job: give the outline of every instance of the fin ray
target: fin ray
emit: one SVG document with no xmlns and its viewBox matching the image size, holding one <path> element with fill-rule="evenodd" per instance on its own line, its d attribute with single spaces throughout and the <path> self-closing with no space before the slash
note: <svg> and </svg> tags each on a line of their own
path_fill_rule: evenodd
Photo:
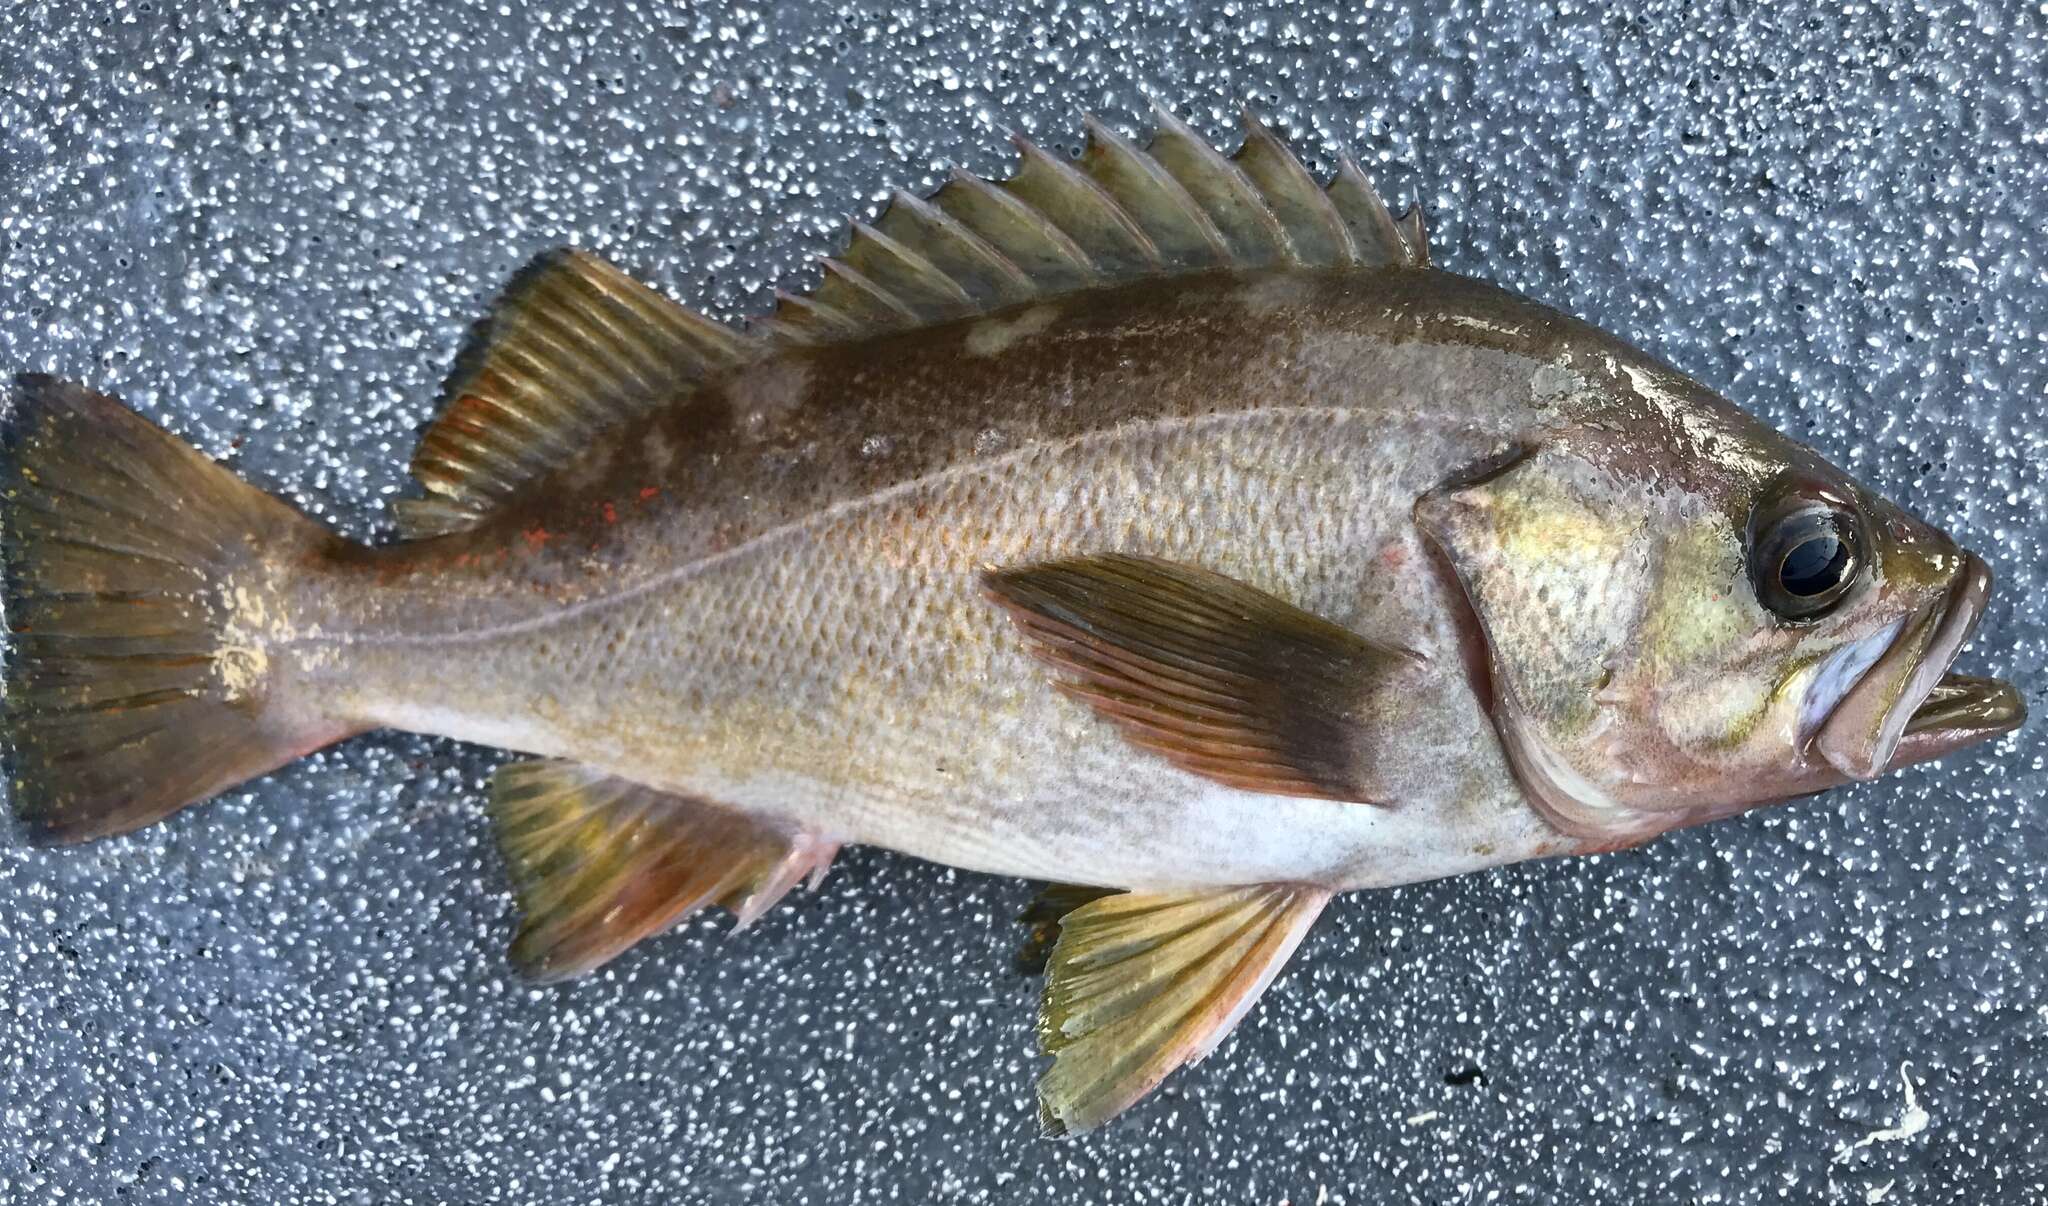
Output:
<svg viewBox="0 0 2048 1206">
<path fill-rule="evenodd" d="M 492 810 L 524 918 L 512 948 L 514 961 L 537 981 L 560 979 L 587 972 L 705 906 L 718 904 L 735 912 L 740 929 L 754 922 L 808 875 L 816 882 L 837 852 L 837 842 L 708 802 L 666 793 L 566 761 L 537 760 L 507 764 L 492 780 Z"/>
<path fill-rule="evenodd" d="M 395 511 L 403 534 L 414 540 L 463 530 L 574 457 L 601 431 L 685 395 L 707 379 L 776 345 L 830 343 L 952 320 L 1095 286 L 1172 273 L 1292 264 L 1314 267 L 1418 267 L 1428 262 L 1418 209 L 1394 221 L 1352 164 L 1323 190 L 1272 132 L 1248 112 L 1244 147 L 1230 160 L 1162 108 L 1153 141 L 1142 151 L 1090 118 L 1086 146 L 1077 164 L 1018 137 L 1019 169 L 999 184 L 958 171 L 927 200 L 898 192 L 872 225 L 855 223 L 845 252 L 824 262 L 821 283 L 805 293 L 778 292 L 775 311 L 745 337 L 671 302 L 594 255 L 570 248 L 544 254 L 517 275 L 473 333 L 448 381 L 440 414 L 423 433 L 411 466 L 427 497 L 400 501 Z"/>
<path fill-rule="evenodd" d="M 1042 1120 L 1050 1134 L 1072 1134 L 1098 1127 L 1151 1091 L 1174 1069 L 1207 1055 L 1229 1034 L 1289 958 L 1330 897 L 1326 889 L 1302 885 L 1259 885 L 1180 894 L 1113 893 L 1065 913 L 1049 962 L 1039 1029 L 1041 1046 L 1054 1062 L 1038 1083 Z"/>
<path fill-rule="evenodd" d="M 1044 215 L 1081 247 L 1100 271 L 1117 278 L 1155 271 L 1161 264 L 1159 249 L 1112 195 L 1093 179 L 1020 135 L 1012 139 L 1021 156 L 1021 167 L 1000 186 Z"/>
<path fill-rule="evenodd" d="M 1241 115 L 1246 138 L 1234 161 L 1251 180 L 1288 235 L 1292 254 L 1298 262 L 1313 265 L 1347 266 L 1358 262 L 1351 237 L 1327 194 L 1315 182 L 1303 164 L 1249 108 Z"/>
<path fill-rule="evenodd" d="M 1038 974 L 1044 971 L 1053 946 L 1059 937 L 1061 920 L 1069 913 L 1102 897 L 1116 894 L 1116 889 L 1070 884 L 1053 883 L 1045 885 L 1017 920 L 1031 929 L 1016 951 L 1015 965 L 1024 974 Z"/>
<path fill-rule="evenodd" d="M 745 358 L 750 348 L 739 336 L 669 301 L 595 255 L 573 249 L 546 252 L 516 276 L 472 336 L 449 379 L 440 416 L 425 430 L 412 463 L 413 476 L 428 490 L 427 499 L 405 500 L 397 510 L 402 529 L 411 539 L 439 535 L 469 527 L 528 483 L 563 465 L 599 430 L 679 397 L 711 374 Z"/>
<path fill-rule="evenodd" d="M 1194 198 L 1156 159 L 1135 147 L 1091 116 L 1083 118 L 1088 137 L 1081 167 L 1141 225 L 1160 252 L 1162 261 L 1170 267 L 1199 268 L 1223 262 L 1229 255 L 1223 235 Z"/>
<path fill-rule="evenodd" d="M 262 557 L 313 562 L 331 537 L 304 518 L 105 395 L 54 378 L 19 377 L 3 422 L 7 464 L 0 471 L 0 584 L 10 636 L 0 734 L 6 739 L 13 804 L 37 842 L 74 842 L 136 829 L 356 731 L 359 726 L 280 700 L 264 661 L 246 652 L 231 594 L 263 588 Z"/>
<path fill-rule="evenodd" d="M 1349 158 L 1325 188 L 1263 122 L 1247 110 L 1243 146 L 1228 159 L 1164 108 L 1157 108 L 1154 139 L 1142 151 L 1092 117 L 1083 118 L 1087 139 L 1078 162 L 1047 151 L 1023 136 L 1013 136 L 1020 164 L 1008 178 L 996 183 L 957 170 L 928 201 L 898 191 L 872 226 L 855 222 L 846 252 L 826 264 L 825 280 L 807 295 L 781 295 L 775 315 L 756 326 L 773 341 L 812 343 L 851 339 L 959 318 L 1095 286 L 1175 273 L 1288 265 L 1321 268 L 1415 268 L 1428 264 L 1418 209 L 1396 221 Z"/>
<path fill-rule="evenodd" d="M 1142 557 L 1103 555 L 988 571 L 984 588 L 1013 618 L 1036 654 L 1055 669 L 1055 687 L 1118 727 L 1128 741 L 1198 775 L 1249 791 L 1390 804 L 1370 765 L 1374 740 L 1389 728 L 1390 688 L 1421 661 L 1415 654 L 1375 644 L 1259 590 L 1204 569 Z"/>
</svg>

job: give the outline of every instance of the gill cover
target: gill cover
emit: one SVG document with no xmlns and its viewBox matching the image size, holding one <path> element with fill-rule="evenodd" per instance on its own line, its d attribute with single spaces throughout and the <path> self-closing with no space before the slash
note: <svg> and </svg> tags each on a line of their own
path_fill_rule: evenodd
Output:
<svg viewBox="0 0 2048 1206">
<path fill-rule="evenodd" d="M 1602 698 L 1613 683 L 1615 662 L 1635 632 L 1654 553 L 1644 492 L 1567 450 L 1549 445 L 1511 453 L 1420 498 L 1414 517 L 1454 570 L 1483 643 L 1497 728 L 1523 785 L 1555 825 L 1579 837 L 1605 837 L 1628 825 L 1625 806 L 1604 783 L 1608 766 L 1586 756 L 1609 730 L 1613 719 Z"/>
</svg>

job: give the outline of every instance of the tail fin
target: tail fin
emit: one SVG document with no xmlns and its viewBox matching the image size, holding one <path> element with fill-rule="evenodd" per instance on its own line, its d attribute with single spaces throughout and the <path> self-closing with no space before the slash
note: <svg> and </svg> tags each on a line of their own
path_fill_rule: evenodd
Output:
<svg viewBox="0 0 2048 1206">
<path fill-rule="evenodd" d="M 290 713 L 273 700 L 267 652 L 242 628 L 272 595 L 271 570 L 317 550 L 332 536 L 107 396 L 47 376 L 22 376 L 0 429 L 0 542 L 5 544 L 0 592 L 10 633 L 1 716 L 14 808 L 38 843 L 71 843 L 140 827 L 350 733 L 352 726 Z"/>
</svg>

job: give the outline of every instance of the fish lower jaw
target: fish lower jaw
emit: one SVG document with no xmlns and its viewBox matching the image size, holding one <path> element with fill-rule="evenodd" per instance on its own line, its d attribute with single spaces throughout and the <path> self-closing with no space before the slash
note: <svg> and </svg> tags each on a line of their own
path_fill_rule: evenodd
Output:
<svg viewBox="0 0 2048 1206">
<path fill-rule="evenodd" d="M 1918 705 L 1907 723 L 1897 750 L 1886 766 L 1887 770 L 1936 758 L 1996 738 L 2020 728 L 2028 714 L 2020 692 L 2010 683 L 1999 679 L 1946 672 Z"/>
</svg>

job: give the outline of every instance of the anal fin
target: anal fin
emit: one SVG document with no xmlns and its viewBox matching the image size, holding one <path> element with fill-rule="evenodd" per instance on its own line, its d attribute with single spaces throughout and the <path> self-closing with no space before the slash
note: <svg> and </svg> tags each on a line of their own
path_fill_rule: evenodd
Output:
<svg viewBox="0 0 2048 1206">
<path fill-rule="evenodd" d="M 1066 914 L 1050 960 L 1040 1023 L 1041 1044 L 1055 1062 L 1038 1083 L 1042 1123 L 1054 1135 L 1082 1132 L 1103 1124 L 1147 1094 L 1178 1066 L 1201 1059 L 1230 1034 L 1290 956 L 1331 895 L 1327 890 L 1303 885 L 1256 885 L 1184 894 L 1121 893 L 1100 898 Z"/>
<path fill-rule="evenodd" d="M 502 846 L 524 917 L 511 956 L 525 973 L 541 981 L 563 979 L 594 969 L 645 937 L 661 932 L 705 905 L 718 904 L 736 913 L 738 929 L 753 923 L 807 875 L 815 887 L 838 849 L 837 841 L 775 824 L 717 804 L 663 792 L 567 761 L 541 760 L 507 764 L 492 779 L 492 805 Z"/>
</svg>

